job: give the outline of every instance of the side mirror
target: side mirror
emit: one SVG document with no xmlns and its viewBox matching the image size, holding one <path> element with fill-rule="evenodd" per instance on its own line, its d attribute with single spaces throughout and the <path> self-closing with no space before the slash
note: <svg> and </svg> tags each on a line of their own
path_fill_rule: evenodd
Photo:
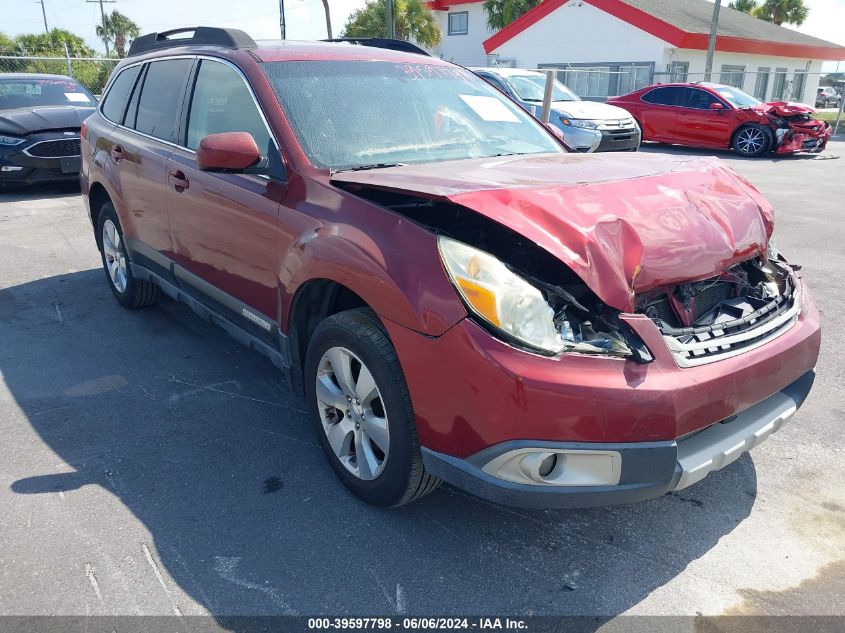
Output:
<svg viewBox="0 0 845 633">
<path fill-rule="evenodd" d="M 709 104 L 709 110 L 719 112 L 724 110 L 725 109 L 723 104 L 719 102 L 714 102 Z"/>
<path fill-rule="evenodd" d="M 197 148 L 197 162 L 200 169 L 204 171 L 243 171 L 258 164 L 262 160 L 262 156 L 252 135 L 246 132 L 228 132 L 224 133 L 214 134 L 203 137 L 200 141 Z"/>
</svg>

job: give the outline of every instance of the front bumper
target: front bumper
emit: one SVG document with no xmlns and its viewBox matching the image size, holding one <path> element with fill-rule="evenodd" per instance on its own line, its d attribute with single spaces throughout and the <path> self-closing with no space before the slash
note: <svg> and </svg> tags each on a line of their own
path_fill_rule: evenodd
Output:
<svg viewBox="0 0 845 633">
<path fill-rule="evenodd" d="M 74 135 L 51 132 L 30 135 L 24 143 L 18 145 L 0 148 L 0 184 L 17 185 L 35 184 L 43 182 L 74 181 L 79 179 L 80 163 L 79 140 L 78 133 Z M 57 149 L 50 149 L 53 143 Z"/>
<path fill-rule="evenodd" d="M 755 407 L 764 402 L 774 405 L 784 401 L 776 394 L 792 392 L 816 365 L 821 339 L 819 315 L 809 291 L 803 287 L 801 311 L 793 325 L 766 343 L 737 355 L 697 366 L 681 367 L 653 322 L 643 315 L 622 315 L 622 319 L 635 331 L 655 357 L 648 365 L 620 359 L 567 354 L 552 359 L 516 349 L 492 336 L 469 318 L 464 319 L 438 338 L 430 338 L 386 320 L 385 325 L 399 357 L 413 403 L 420 440 L 433 473 L 481 495 L 492 486 L 502 492 L 507 503 L 544 505 L 549 503 L 535 485 L 523 487 L 490 476 L 477 461 L 495 452 L 521 446 L 619 451 L 622 464 L 622 476 L 606 489 L 590 485 L 582 496 L 601 492 L 602 504 L 652 497 L 690 483 L 733 458 L 736 451 L 748 450 L 757 440 L 730 436 L 725 441 L 709 428 L 729 428 L 717 424 L 741 416 L 762 420 L 760 426 L 748 427 L 751 437 L 761 439 L 778 428 L 780 411 L 769 419 Z M 707 446 L 722 446 L 710 466 L 695 463 L 695 447 L 709 437 Z M 565 493 L 576 500 L 579 491 L 569 486 Z M 522 492 L 541 501 L 516 500 Z M 576 506 L 594 502 L 556 501 Z M 639 459 L 647 469 L 632 469 Z M 731 429 L 745 428 L 742 421 Z"/>
<path fill-rule="evenodd" d="M 604 126 L 600 129 L 590 129 L 562 124 L 558 125 L 564 136 L 564 140 L 568 146 L 579 152 L 633 151 L 639 148 L 641 140 L 640 130 L 634 122 L 632 126 L 626 127 Z"/>
<path fill-rule="evenodd" d="M 728 465 L 782 427 L 803 403 L 812 386 L 815 375 L 811 370 L 780 391 L 732 418 L 713 425 L 689 437 L 675 441 L 604 444 L 517 440 L 496 445 L 463 459 L 423 448 L 423 461 L 428 472 L 449 483 L 480 497 L 506 505 L 535 508 L 566 508 L 608 505 L 641 501 L 685 488 L 703 479 L 707 475 Z M 621 467 L 617 483 L 609 485 L 557 485 L 516 483 L 490 474 L 486 467 L 507 455 L 532 450 L 548 453 L 574 454 L 618 454 Z"/>
<path fill-rule="evenodd" d="M 823 151 L 831 137 L 833 128 L 826 121 L 819 131 L 799 126 L 791 126 L 789 130 L 775 130 L 777 144 L 774 149 L 774 153 L 779 155 L 796 153 L 801 152 L 818 153 Z"/>
</svg>

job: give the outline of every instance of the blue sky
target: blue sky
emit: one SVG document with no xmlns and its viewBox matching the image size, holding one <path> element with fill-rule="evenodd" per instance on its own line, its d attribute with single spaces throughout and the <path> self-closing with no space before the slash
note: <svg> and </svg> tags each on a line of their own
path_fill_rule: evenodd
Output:
<svg viewBox="0 0 845 633">
<path fill-rule="evenodd" d="M 141 28 L 142 32 L 166 30 L 180 26 L 193 26 L 198 24 L 241 28 L 257 39 L 277 39 L 279 35 L 279 0 L 117 0 L 104 6 L 109 11 L 116 8 L 133 19 Z M 81 0 L 45 0 L 48 26 L 64 28 L 81 35 L 95 48 L 102 49 L 102 44 L 96 37 L 94 29 L 100 18 L 99 5 Z M 845 0 L 806 0 L 810 10 L 809 20 L 798 30 L 845 46 Z M 322 0 L 285 0 L 288 39 L 317 39 L 326 37 Z M 40 3 L 36 0 L 0 0 L 0 13 L 3 17 L 0 29 L 8 35 L 41 31 L 43 27 Z M 330 0 L 333 28 L 337 36 L 351 11 L 364 5 L 364 0 Z M 826 65 L 825 70 L 830 71 L 836 68 L 836 63 Z M 839 67 L 845 70 L 845 61 Z"/>
</svg>

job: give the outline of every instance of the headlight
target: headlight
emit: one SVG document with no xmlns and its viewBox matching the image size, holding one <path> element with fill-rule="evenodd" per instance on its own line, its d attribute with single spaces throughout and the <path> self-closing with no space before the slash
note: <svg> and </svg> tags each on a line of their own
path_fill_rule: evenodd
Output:
<svg viewBox="0 0 845 633">
<path fill-rule="evenodd" d="M 14 146 L 24 142 L 26 140 L 20 138 L 9 136 L 4 135 L 0 135 L 0 146 Z"/>
<path fill-rule="evenodd" d="M 487 324 L 531 348 L 552 355 L 564 352 L 573 352 L 604 356 L 631 357 L 638 362 L 650 362 L 654 359 L 645 345 L 618 318 L 618 314 L 593 297 L 591 308 L 585 306 L 565 289 L 525 274 L 525 278 L 513 272 L 501 261 L 489 253 L 442 235 L 438 241 L 441 258 L 448 275 L 469 309 Z"/>
<path fill-rule="evenodd" d="M 470 309 L 489 324 L 532 347 L 554 353 L 562 352 L 566 346 L 555 326 L 554 313 L 539 290 L 512 272 L 499 260 L 485 252 L 449 238 L 441 236 L 438 241 L 441 258 L 452 281 Z"/>
<path fill-rule="evenodd" d="M 580 119 L 574 119 L 562 117 L 561 121 L 564 125 L 577 127 L 591 129 L 598 129 L 601 122 L 596 120 Z"/>
</svg>

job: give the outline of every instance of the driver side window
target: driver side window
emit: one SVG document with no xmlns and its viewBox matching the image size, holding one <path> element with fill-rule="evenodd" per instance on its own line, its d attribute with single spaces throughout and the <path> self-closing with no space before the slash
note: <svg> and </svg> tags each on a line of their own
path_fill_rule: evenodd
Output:
<svg viewBox="0 0 845 633">
<path fill-rule="evenodd" d="M 203 59 L 200 63 L 192 95 L 188 121 L 186 146 L 194 150 L 203 137 L 212 134 L 228 132 L 246 132 L 252 135 L 262 155 L 269 156 L 272 142 L 271 137 L 250 91 L 244 81 L 234 69 L 223 63 Z"/>
<path fill-rule="evenodd" d="M 709 92 L 703 90 L 691 88 L 687 88 L 683 90 L 683 99 L 680 105 L 690 108 L 706 110 L 709 109 L 711 103 L 721 103 L 721 101 Z"/>
</svg>

